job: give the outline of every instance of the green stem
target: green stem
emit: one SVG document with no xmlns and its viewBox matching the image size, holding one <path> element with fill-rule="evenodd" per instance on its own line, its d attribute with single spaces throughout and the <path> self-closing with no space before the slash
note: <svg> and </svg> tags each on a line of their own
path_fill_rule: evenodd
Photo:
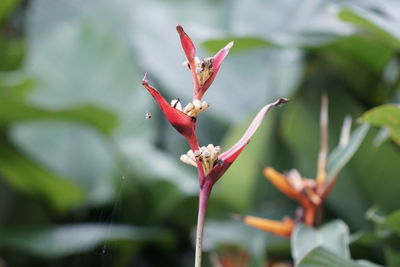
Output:
<svg viewBox="0 0 400 267">
<path fill-rule="evenodd" d="M 207 184 L 203 184 L 205 185 L 200 189 L 199 198 L 198 218 L 197 225 L 196 239 L 195 260 L 195 267 L 201 267 L 202 250 L 203 242 L 203 234 L 206 212 L 209 198 L 212 186 Z"/>
</svg>

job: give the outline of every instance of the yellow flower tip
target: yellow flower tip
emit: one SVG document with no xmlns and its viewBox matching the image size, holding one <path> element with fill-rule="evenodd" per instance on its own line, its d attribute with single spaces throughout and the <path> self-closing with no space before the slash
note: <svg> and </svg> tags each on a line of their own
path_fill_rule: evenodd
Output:
<svg viewBox="0 0 400 267">
<path fill-rule="evenodd" d="M 249 216 L 243 216 L 242 221 L 246 224 L 255 228 L 283 237 L 289 238 L 291 235 L 295 227 L 295 224 L 293 220 L 287 217 L 283 218 L 283 221 L 276 221 L 257 217 Z"/>
<path fill-rule="evenodd" d="M 271 167 L 265 167 L 263 171 L 263 173 L 266 178 L 275 177 L 279 175 L 284 175 L 278 172 L 274 169 Z"/>
</svg>

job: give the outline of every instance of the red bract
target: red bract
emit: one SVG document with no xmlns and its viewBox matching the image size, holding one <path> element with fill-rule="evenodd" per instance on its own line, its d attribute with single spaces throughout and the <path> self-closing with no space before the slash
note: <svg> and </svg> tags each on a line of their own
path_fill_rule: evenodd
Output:
<svg viewBox="0 0 400 267">
<path fill-rule="evenodd" d="M 186 163 L 194 166 L 198 166 L 197 162 L 200 162 L 204 171 L 205 177 L 199 175 L 199 180 L 201 188 L 205 184 L 210 187 L 221 177 L 236 159 L 247 144 L 249 143 L 250 139 L 256 131 L 262 122 L 265 116 L 271 108 L 287 102 L 289 100 L 281 98 L 274 102 L 263 107 L 258 113 L 240 140 L 227 151 L 219 155 L 220 149 L 219 147 L 215 147 L 211 145 L 204 147 L 196 151 L 189 151 L 187 155 L 182 155 L 181 160 Z"/>
<path fill-rule="evenodd" d="M 187 59 L 188 61 L 188 67 L 192 74 L 195 92 L 194 93 L 193 99 L 197 99 L 201 100 L 203 96 L 206 91 L 210 86 L 215 78 L 224 59 L 228 54 L 230 49 L 233 45 L 233 42 L 228 43 L 227 45 L 215 54 L 212 58 L 207 58 L 200 61 L 196 56 L 196 50 L 194 45 L 189 36 L 186 34 L 181 25 L 177 25 L 177 30 L 180 36 L 181 43 Z"/>
<path fill-rule="evenodd" d="M 142 85 L 146 88 L 156 101 L 165 116 L 173 127 L 188 140 L 189 146 L 193 149 L 197 149 L 198 145 L 197 138 L 195 133 L 196 123 L 196 118 L 191 117 L 182 112 L 170 105 L 160 93 L 160 92 L 148 84 L 147 76 L 146 74 L 142 80 Z"/>
<path fill-rule="evenodd" d="M 251 123 L 250 125 L 240 140 L 227 151 L 221 154 L 218 158 L 219 161 L 209 174 L 207 175 L 206 179 L 210 179 L 214 182 L 218 180 L 225 172 L 236 159 L 242 151 L 247 144 L 249 143 L 250 139 L 254 134 L 262 122 L 265 116 L 269 110 L 273 107 L 278 106 L 282 104 L 287 102 L 289 100 L 281 98 L 276 101 L 263 107 L 258 113 Z"/>
</svg>

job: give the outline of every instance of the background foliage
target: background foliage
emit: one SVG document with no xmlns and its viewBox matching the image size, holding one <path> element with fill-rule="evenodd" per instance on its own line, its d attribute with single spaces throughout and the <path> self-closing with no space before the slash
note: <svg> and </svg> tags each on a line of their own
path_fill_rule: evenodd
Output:
<svg viewBox="0 0 400 267">
<path fill-rule="evenodd" d="M 0 5 L 0 266 L 191 266 L 193 258 L 192 235 L 197 209 L 197 183 L 194 169 L 183 165 L 176 159 L 188 149 L 184 141 L 167 123 L 147 92 L 140 85 L 140 79 L 146 71 L 163 94 L 187 102 L 191 94 L 191 77 L 181 65 L 184 59 L 175 29 L 177 23 L 182 24 L 198 46 L 201 55 L 208 56 L 232 39 L 235 44 L 206 99 L 212 106 L 201 118 L 198 126 L 201 144 L 220 144 L 226 148 L 237 140 L 256 110 L 279 97 L 291 98 L 290 103 L 270 113 L 251 143 L 215 188 L 211 201 L 206 226 L 205 246 L 211 257 L 216 253 L 228 258 L 244 252 L 254 266 L 293 258 L 302 266 L 329 266 L 374 266 L 364 261 L 350 261 L 363 258 L 381 265 L 400 266 L 399 235 L 400 141 L 400 56 L 400 5 L 396 0 L 374 1 L 309 0 L 305 1 L 217 0 L 203 1 L 119 0 L 115 1 L 43 0 L 1 0 Z M 281 171 L 297 168 L 305 177 L 314 177 L 319 144 L 319 113 L 321 92 L 329 94 L 330 148 L 336 147 L 342 122 L 346 114 L 373 125 L 357 153 L 344 170 L 326 205 L 324 231 L 300 236 L 310 230 L 298 228 L 292 241 L 292 255 L 289 242 L 247 227 L 229 218 L 231 211 L 276 219 L 293 215 L 295 206 L 261 176 L 262 166 L 269 165 Z M 344 237 L 337 250 L 317 244 L 308 256 L 301 258 L 295 242 L 316 235 L 332 234 L 330 230 Z M 153 119 L 146 121 L 143 115 L 152 111 Z"/>
</svg>

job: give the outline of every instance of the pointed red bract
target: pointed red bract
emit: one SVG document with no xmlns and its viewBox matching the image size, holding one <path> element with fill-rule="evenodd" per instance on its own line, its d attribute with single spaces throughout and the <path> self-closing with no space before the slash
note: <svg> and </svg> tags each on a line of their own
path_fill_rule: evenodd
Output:
<svg viewBox="0 0 400 267">
<path fill-rule="evenodd" d="M 179 34 L 182 46 L 188 61 L 190 62 L 188 63 L 194 62 L 194 60 L 196 52 L 195 47 L 192 41 L 188 35 L 186 34 L 181 25 L 177 25 L 176 28 Z"/>
<path fill-rule="evenodd" d="M 288 102 L 288 99 L 281 98 L 276 101 L 263 107 L 258 113 L 251 123 L 250 125 L 240 140 L 227 151 L 221 154 L 218 158 L 218 160 L 215 166 L 207 176 L 205 180 L 211 179 L 215 183 L 225 172 L 236 159 L 244 148 L 249 142 L 251 138 L 261 124 L 265 116 L 272 107 L 278 106 L 284 103 Z"/>
<path fill-rule="evenodd" d="M 189 116 L 175 108 L 170 105 L 160 93 L 158 90 L 149 85 L 147 80 L 147 76 L 146 74 L 142 80 L 142 85 L 146 88 L 156 101 L 165 116 L 173 127 L 188 140 L 189 144 L 192 149 L 198 149 L 198 144 L 195 132 L 196 123 L 196 119 Z"/>
<path fill-rule="evenodd" d="M 181 25 L 177 25 L 176 28 L 178 33 L 180 37 L 182 47 L 186 56 L 190 70 L 191 71 L 194 85 L 195 96 L 198 90 L 199 86 L 199 83 L 196 72 L 196 66 L 195 62 L 196 50 L 194 45 L 192 41 L 188 35 L 186 33 Z M 196 99 L 194 96 L 193 100 Z"/>
<path fill-rule="evenodd" d="M 214 80 L 224 59 L 228 54 L 230 49 L 233 45 L 233 42 L 228 43 L 226 46 L 216 53 L 213 57 L 213 72 L 209 78 L 205 81 L 203 85 L 200 85 L 200 83 L 196 73 L 196 66 L 195 61 L 196 53 L 196 49 L 191 39 L 186 33 L 181 25 L 177 25 L 176 28 L 179 34 L 182 46 L 189 64 L 190 70 L 192 74 L 194 85 L 194 91 L 195 91 L 194 95 L 193 100 L 197 99 L 201 100 L 203 96 L 206 91 L 210 86 Z"/>
<path fill-rule="evenodd" d="M 195 93 L 195 98 L 200 99 L 201 99 L 214 80 L 216 76 L 223 61 L 228 54 L 230 50 L 234 43 L 230 42 L 223 48 L 214 55 L 213 60 L 213 68 L 214 70 L 212 74 L 203 85 L 199 87 L 197 91 Z"/>
</svg>

